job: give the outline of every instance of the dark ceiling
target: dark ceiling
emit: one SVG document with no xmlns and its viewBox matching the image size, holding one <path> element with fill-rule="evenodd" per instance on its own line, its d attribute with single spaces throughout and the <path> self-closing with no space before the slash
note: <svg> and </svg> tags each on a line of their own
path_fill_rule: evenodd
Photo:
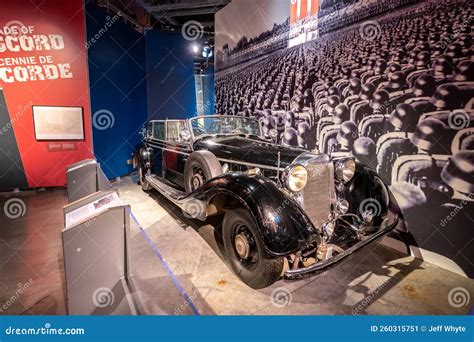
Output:
<svg viewBox="0 0 474 342">
<path fill-rule="evenodd" d="M 153 30 L 180 31 L 187 22 L 194 21 L 199 22 L 199 27 L 202 32 L 199 36 L 199 39 L 194 42 L 200 46 L 210 46 L 212 49 L 214 45 L 214 14 L 223 7 L 228 4 L 232 0 L 96 0 L 97 4 L 112 12 L 120 12 L 129 23 L 137 30 L 143 33 L 147 30 Z M 199 52 L 195 57 L 195 70 L 198 72 L 209 64 L 213 63 L 213 58 L 203 58 Z"/>
<path fill-rule="evenodd" d="M 194 20 L 198 21 L 205 27 L 213 29 L 214 25 L 214 13 L 229 3 L 231 0 L 142 0 L 143 7 L 154 17 L 159 24 L 173 26 L 180 26 L 187 22 L 187 21 Z"/>
</svg>

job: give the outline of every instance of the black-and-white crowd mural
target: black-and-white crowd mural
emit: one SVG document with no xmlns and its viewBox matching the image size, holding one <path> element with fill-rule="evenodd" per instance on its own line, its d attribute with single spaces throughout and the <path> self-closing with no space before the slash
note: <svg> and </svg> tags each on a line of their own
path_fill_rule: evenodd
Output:
<svg viewBox="0 0 474 342">
<path fill-rule="evenodd" d="M 292 145 L 323 153 L 348 153 L 378 171 L 390 187 L 402 209 L 412 244 L 437 254 L 459 271 L 474 278 L 474 60 L 472 43 L 474 36 L 474 2 L 467 0 L 448 1 L 444 0 L 423 1 L 407 0 L 276 0 L 235 0 L 216 14 L 216 113 L 258 117 L 265 133 L 277 129 L 276 143 Z"/>
</svg>

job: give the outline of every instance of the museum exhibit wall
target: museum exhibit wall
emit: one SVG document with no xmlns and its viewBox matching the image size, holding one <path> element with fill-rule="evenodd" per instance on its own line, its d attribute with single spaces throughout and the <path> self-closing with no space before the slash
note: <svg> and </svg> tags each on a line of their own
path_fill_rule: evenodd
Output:
<svg viewBox="0 0 474 342">
<path fill-rule="evenodd" d="M 140 131 L 149 118 L 161 119 L 190 117 L 196 115 L 196 101 L 191 44 L 179 33 L 163 33 L 148 31 L 147 35 L 137 32 L 118 14 L 106 12 L 92 1 L 85 2 L 78 0 L 68 1 L 50 0 L 38 6 L 28 0 L 3 3 L 0 15 L 0 48 L 7 37 L 15 37 L 15 28 L 29 27 L 31 32 L 20 33 L 28 40 L 57 39 L 40 46 L 41 50 L 29 45 L 14 52 L 15 47 L 0 52 L 0 70 L 2 74 L 0 86 L 0 190 L 22 189 L 38 187 L 64 186 L 66 182 L 65 173 L 66 166 L 83 159 L 95 157 L 101 164 L 106 176 L 110 179 L 125 175 L 132 171 L 131 159 L 136 146 L 140 143 Z M 36 136 L 33 106 L 61 106 L 83 108 L 83 139 L 65 140 L 57 137 L 41 140 Z M 13 62 L 6 58 L 31 58 L 19 62 L 20 69 L 8 64 Z M 44 126 L 51 130 L 63 129 L 61 121 Z M 212 97 L 206 101 L 212 105 Z"/>
<path fill-rule="evenodd" d="M 127 174 L 132 171 L 132 165 L 126 163 L 130 159 L 140 141 L 141 137 L 139 132 L 148 118 L 147 99 L 146 40 L 144 35 L 136 31 L 117 14 L 110 14 L 95 5 L 94 1 L 87 1 L 86 6 L 86 21 L 90 90 L 92 125 L 95 155 L 106 175 L 109 179 Z"/>
<path fill-rule="evenodd" d="M 63 1 L 59 0 L 49 0 L 37 6 L 34 1 L 26 0 L 3 1 L 0 16 L 0 92 L 0 189 L 39 187 L 64 185 L 66 181 L 65 170 L 66 166 L 79 160 L 92 157 L 92 147 L 86 54 L 83 4 L 82 0 Z M 65 122 L 36 122 L 37 127 L 59 140 L 38 141 L 35 135 L 35 123 L 33 119 L 33 106 L 51 106 L 80 107 L 83 111 L 83 127 L 80 127 L 80 117 L 76 118 L 76 125 L 70 126 Z M 67 136 L 55 134 L 62 132 L 75 133 Z M 21 27 L 26 27 L 25 31 L 15 31 Z M 77 140 L 60 140 L 66 138 L 73 137 Z M 21 45 L 19 36 L 23 37 Z"/>
<path fill-rule="evenodd" d="M 474 114 L 473 110 L 474 82 L 472 38 L 474 30 L 474 3 L 470 1 L 422 1 L 398 0 L 366 1 L 295 0 L 286 1 L 243 0 L 232 2 L 216 14 L 216 65 L 215 100 L 217 113 L 258 117 L 266 133 L 270 128 L 278 129 L 278 143 L 326 153 L 352 154 L 361 162 L 377 170 L 395 196 L 404 214 L 406 229 L 400 236 L 412 245 L 415 254 L 459 273 L 474 277 L 473 203 L 474 199 Z"/>
<path fill-rule="evenodd" d="M 166 33 L 154 31 L 149 31 L 146 35 L 146 44 L 148 103 L 148 114 L 150 119 L 179 119 L 191 117 L 196 114 L 196 101 L 193 62 L 193 54 L 190 41 L 186 40 L 180 32 L 174 33 Z"/>
</svg>

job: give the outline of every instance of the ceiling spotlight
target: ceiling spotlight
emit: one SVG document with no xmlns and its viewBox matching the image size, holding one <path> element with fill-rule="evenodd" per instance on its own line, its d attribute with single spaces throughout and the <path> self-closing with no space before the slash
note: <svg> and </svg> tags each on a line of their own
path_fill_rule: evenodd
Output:
<svg viewBox="0 0 474 342">
<path fill-rule="evenodd" d="M 203 47 L 202 55 L 204 58 L 208 58 L 212 57 L 212 49 L 208 46 L 204 46 L 206 47 Z"/>
<path fill-rule="evenodd" d="M 192 48 L 194 53 L 198 53 L 199 49 L 198 45 L 197 44 L 193 44 Z"/>
</svg>

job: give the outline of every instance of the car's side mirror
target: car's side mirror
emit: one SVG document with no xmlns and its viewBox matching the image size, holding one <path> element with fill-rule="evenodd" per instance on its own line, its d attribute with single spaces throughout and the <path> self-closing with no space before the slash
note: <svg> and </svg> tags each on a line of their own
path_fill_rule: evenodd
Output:
<svg viewBox="0 0 474 342">
<path fill-rule="evenodd" d="M 183 141 L 187 142 L 191 140 L 191 132 L 187 129 L 182 129 L 180 132 L 180 137 L 182 140 Z"/>
</svg>

